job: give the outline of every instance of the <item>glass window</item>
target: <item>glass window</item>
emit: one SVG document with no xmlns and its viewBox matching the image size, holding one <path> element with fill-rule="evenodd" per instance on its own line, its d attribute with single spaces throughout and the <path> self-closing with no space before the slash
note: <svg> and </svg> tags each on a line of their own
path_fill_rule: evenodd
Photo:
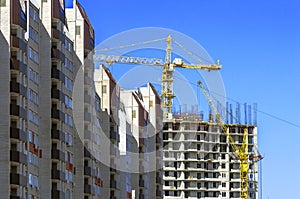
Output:
<svg viewBox="0 0 300 199">
<path fill-rule="evenodd" d="M 65 77 L 65 85 L 68 90 L 72 91 L 73 87 L 73 83 L 72 80 L 71 80 L 67 77 Z"/>
</svg>

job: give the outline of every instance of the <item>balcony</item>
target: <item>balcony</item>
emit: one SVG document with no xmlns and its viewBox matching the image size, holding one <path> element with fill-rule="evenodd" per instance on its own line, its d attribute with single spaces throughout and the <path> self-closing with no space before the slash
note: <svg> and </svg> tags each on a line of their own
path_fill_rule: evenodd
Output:
<svg viewBox="0 0 300 199">
<path fill-rule="evenodd" d="M 64 113 L 62 111 L 55 109 L 57 108 L 52 108 L 51 113 L 52 118 L 55 119 L 60 120 L 64 122 L 65 116 L 64 118 Z"/>
<path fill-rule="evenodd" d="M 112 188 L 116 189 L 117 188 L 117 184 L 116 180 L 111 180 L 110 183 L 110 188 Z"/>
<path fill-rule="evenodd" d="M 59 130 L 55 129 L 51 129 L 51 137 L 52 139 L 56 139 L 60 140 L 64 142 L 66 141 L 65 137 L 65 133 Z"/>
<path fill-rule="evenodd" d="M 60 31 L 55 28 L 52 28 L 51 33 L 52 33 L 52 37 L 58 40 L 63 41 L 64 41 L 64 36 Z"/>
<path fill-rule="evenodd" d="M 92 190 L 91 186 L 92 185 L 84 184 L 84 193 L 91 194 L 92 194 Z"/>
<path fill-rule="evenodd" d="M 139 199 L 144 199 L 145 197 L 145 195 L 143 194 L 139 194 Z"/>
<path fill-rule="evenodd" d="M 116 169 L 111 167 L 110 170 L 111 173 L 116 173 L 117 172 Z"/>
<path fill-rule="evenodd" d="M 62 160 L 60 161 L 65 161 L 65 153 L 64 153 L 61 151 L 57 149 L 52 149 L 51 152 L 51 158 L 53 159 Z"/>
<path fill-rule="evenodd" d="M 142 159 L 143 161 L 144 157 L 144 153 L 142 152 L 140 153 L 139 154 L 139 159 Z"/>
<path fill-rule="evenodd" d="M 91 102 L 91 96 L 87 94 L 85 94 L 84 97 L 84 103 L 90 104 Z"/>
<path fill-rule="evenodd" d="M 14 116 L 20 117 L 26 119 L 27 119 L 27 114 L 26 110 L 18 105 L 14 104 L 11 104 L 10 107 L 10 114 Z"/>
<path fill-rule="evenodd" d="M 158 190 L 156 190 L 156 196 L 161 197 L 162 197 L 162 191 Z"/>
<path fill-rule="evenodd" d="M 51 57 L 54 59 L 59 60 L 63 62 L 65 61 L 65 55 L 59 50 L 55 48 L 52 48 L 51 51 Z"/>
<path fill-rule="evenodd" d="M 60 180 L 64 180 L 65 176 L 65 173 L 61 171 L 54 169 L 52 169 L 51 172 L 51 178 L 53 179 Z"/>
<path fill-rule="evenodd" d="M 12 70 L 16 70 L 21 72 L 25 74 L 27 73 L 27 69 L 26 65 L 22 62 L 14 58 L 11 58 L 10 61 L 10 69 Z"/>
<path fill-rule="evenodd" d="M 21 199 L 21 197 L 16 195 L 10 195 L 10 199 Z"/>
<path fill-rule="evenodd" d="M 19 174 L 13 173 L 11 173 L 10 176 L 10 184 L 20 185 L 23 186 L 27 186 L 27 178 L 24 176 Z"/>
<path fill-rule="evenodd" d="M 94 44 L 94 32 L 93 28 L 89 22 L 89 20 L 87 19 L 85 19 L 84 28 L 84 49 L 88 51 L 89 51 L 93 50 L 95 45 Z"/>
<path fill-rule="evenodd" d="M 85 148 L 84 149 L 84 157 L 91 158 L 92 156 L 89 150 Z"/>
<path fill-rule="evenodd" d="M 57 99 L 63 101 L 64 101 L 64 94 L 59 90 L 55 88 L 51 88 L 51 98 Z"/>
<path fill-rule="evenodd" d="M 55 68 L 52 68 L 51 73 L 51 78 L 54 78 L 59 80 L 63 82 L 64 82 L 64 78 L 65 78 L 64 74 L 62 72 Z"/>
<path fill-rule="evenodd" d="M 22 130 L 17 128 L 11 127 L 10 130 L 10 138 L 18 139 L 24 142 L 27 141 L 27 136 L 26 132 Z"/>
<path fill-rule="evenodd" d="M 139 187 L 144 187 L 145 186 L 144 183 L 145 185 L 144 180 L 139 180 Z"/>
<path fill-rule="evenodd" d="M 21 8 L 20 1 L 12 0 L 10 1 L 11 15 L 11 24 L 17 25 L 21 27 L 26 30 L 27 28 L 27 18 L 25 14 L 22 10 Z"/>
<path fill-rule="evenodd" d="M 84 120 L 87 121 L 92 121 L 91 113 L 88 112 L 84 112 Z"/>
<path fill-rule="evenodd" d="M 51 192 L 52 197 L 50 198 L 61 199 L 65 199 L 65 193 L 59 190 L 52 189 Z"/>
<path fill-rule="evenodd" d="M 11 81 L 10 84 L 10 90 L 11 92 L 21 94 L 23 96 L 27 96 L 27 91 L 26 87 L 19 83 L 15 81 Z"/>
<path fill-rule="evenodd" d="M 25 41 L 21 39 L 14 35 L 11 35 L 10 39 L 11 45 L 13 48 L 21 49 L 23 52 L 27 52 L 27 45 Z"/>
<path fill-rule="evenodd" d="M 54 18 L 58 19 L 63 23 L 65 23 L 65 13 L 62 7 L 61 8 L 60 0 L 52 0 L 52 18 Z"/>
<path fill-rule="evenodd" d="M 139 141 L 139 145 L 145 145 L 144 138 L 141 138 L 140 136 Z"/>
<path fill-rule="evenodd" d="M 139 164 L 139 170 L 140 172 L 144 172 L 144 166 L 141 164 Z"/>
<path fill-rule="evenodd" d="M 11 150 L 10 153 L 10 161 L 19 162 L 17 163 L 27 164 L 27 157 L 24 153 L 17 151 L 15 151 Z"/>
<path fill-rule="evenodd" d="M 92 134 L 90 130 L 84 130 L 84 139 L 86 139 L 91 140 L 92 138 Z"/>
<path fill-rule="evenodd" d="M 113 131 L 110 131 L 110 139 L 118 141 L 119 140 L 119 136 L 117 132 Z"/>
<path fill-rule="evenodd" d="M 88 176 L 92 176 L 92 172 L 91 167 L 85 166 L 84 167 L 84 175 Z"/>
<path fill-rule="evenodd" d="M 158 135 L 160 134 L 156 134 L 156 144 L 161 144 L 161 140 L 162 141 L 160 136 Z"/>
<path fill-rule="evenodd" d="M 157 176 L 156 177 L 156 183 L 158 183 L 158 184 L 162 183 L 162 181 L 161 177 Z"/>
<path fill-rule="evenodd" d="M 84 83 L 85 85 L 89 85 L 90 86 L 92 81 L 90 77 L 86 76 L 84 76 Z"/>
<path fill-rule="evenodd" d="M 110 155 L 113 156 L 117 156 L 117 151 L 116 146 L 112 145 L 111 144 L 110 151 Z"/>
</svg>

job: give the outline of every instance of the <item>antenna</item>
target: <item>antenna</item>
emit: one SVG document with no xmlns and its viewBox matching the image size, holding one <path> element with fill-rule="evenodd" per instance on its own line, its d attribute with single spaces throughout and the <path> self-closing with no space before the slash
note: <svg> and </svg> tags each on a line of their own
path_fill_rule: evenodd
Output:
<svg viewBox="0 0 300 199">
<path fill-rule="evenodd" d="M 240 109 L 240 103 L 235 104 L 237 105 L 236 110 L 236 122 L 237 124 L 241 124 L 241 120 Z"/>
<path fill-rule="evenodd" d="M 252 109 L 251 105 L 248 105 L 248 124 L 252 125 Z"/>
<path fill-rule="evenodd" d="M 247 124 L 247 105 L 248 104 L 244 103 L 244 123 Z"/>
<path fill-rule="evenodd" d="M 232 104 L 230 104 L 230 123 L 233 124 L 233 115 Z"/>
<path fill-rule="evenodd" d="M 253 122 L 256 127 L 257 125 L 257 103 L 254 103 L 254 115 Z"/>
<path fill-rule="evenodd" d="M 228 125 L 229 121 L 229 109 L 228 111 L 229 106 L 228 108 L 229 103 L 227 101 L 226 103 L 226 122 Z"/>
</svg>

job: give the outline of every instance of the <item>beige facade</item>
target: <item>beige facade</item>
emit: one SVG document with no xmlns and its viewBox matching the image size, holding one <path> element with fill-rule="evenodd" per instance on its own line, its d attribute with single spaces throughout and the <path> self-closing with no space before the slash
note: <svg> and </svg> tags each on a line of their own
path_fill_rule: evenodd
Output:
<svg viewBox="0 0 300 199">
<path fill-rule="evenodd" d="M 0 114 L 1 120 L 1 159 L 1 198 L 99 198 L 105 194 L 101 177 L 100 150 L 100 121 L 103 117 L 100 107 L 100 99 L 91 86 L 93 82 L 93 63 L 87 55 L 91 52 L 94 46 L 94 36 L 93 29 L 80 5 L 75 0 L 73 8 L 66 10 L 60 0 L 47 1 L 37 0 L 24 1 L 14 0 L 1 1 L 0 9 L 1 43 L 1 103 L 3 107 Z M 71 10 L 78 12 L 79 19 L 75 19 L 82 29 L 76 32 L 76 25 L 69 24 L 65 17 L 72 17 L 67 14 Z M 86 70 L 80 74 L 83 65 Z M 97 151 L 90 150 L 89 146 Z"/>
<path fill-rule="evenodd" d="M 161 129 L 162 125 L 162 113 L 160 105 L 160 99 L 153 86 L 150 84 L 140 90 L 126 90 L 120 89 L 110 72 L 105 66 L 102 66 L 95 71 L 95 83 L 97 92 L 101 94 L 101 105 L 102 109 L 110 113 L 112 118 L 111 119 L 116 121 L 112 127 L 117 127 L 117 136 L 119 143 L 112 140 L 111 144 L 118 147 L 119 156 L 112 155 L 112 158 L 119 157 L 115 159 L 110 159 L 116 163 L 116 171 L 118 175 L 110 175 L 113 177 L 117 176 L 121 180 L 116 182 L 119 195 L 112 197 L 121 198 L 162 198 L 162 155 L 161 151 L 162 141 L 162 133 Z"/>
</svg>

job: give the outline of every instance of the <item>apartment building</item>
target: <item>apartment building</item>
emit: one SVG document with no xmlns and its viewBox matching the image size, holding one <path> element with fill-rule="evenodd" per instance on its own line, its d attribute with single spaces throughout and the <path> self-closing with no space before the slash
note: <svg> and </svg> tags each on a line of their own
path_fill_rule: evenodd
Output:
<svg viewBox="0 0 300 199">
<path fill-rule="evenodd" d="M 109 194 L 105 197 L 116 198 L 120 198 L 120 172 L 118 169 L 120 158 L 120 152 L 119 148 L 120 138 L 119 129 L 120 123 L 119 119 L 120 101 L 120 90 L 118 85 L 116 81 L 108 69 L 103 66 L 99 69 L 95 70 L 94 76 L 96 91 L 99 95 L 101 99 L 101 107 L 102 111 L 106 113 L 108 117 L 105 122 L 103 119 L 102 127 L 108 132 L 107 138 L 102 138 L 106 140 L 105 144 L 107 144 L 104 152 L 110 156 L 105 159 L 106 166 L 109 168 L 109 172 L 103 173 L 108 180 L 109 184 L 105 185 L 109 191 Z"/>
<path fill-rule="evenodd" d="M 110 148 L 111 158 L 111 164 L 112 168 L 111 179 L 120 179 L 116 185 L 118 192 L 111 190 L 111 197 L 122 198 L 162 198 L 162 130 L 162 113 L 160 105 L 160 99 L 152 84 L 149 84 L 145 87 L 141 87 L 140 90 L 126 90 L 120 89 L 112 75 L 106 67 L 102 65 L 100 68 L 95 70 L 95 79 L 96 89 L 101 98 L 101 107 L 110 114 L 110 122 L 111 128 L 110 133 L 111 143 L 114 147 Z M 117 135 L 112 134 L 117 126 Z M 117 150 L 118 154 L 115 157 L 113 150 Z M 118 193 L 118 196 L 112 194 Z"/>
<path fill-rule="evenodd" d="M 101 174 L 103 170 L 100 159 L 100 136 L 104 133 L 100 126 L 101 121 L 105 116 L 100 108 L 100 98 L 93 87 L 93 62 L 89 54 L 94 47 L 94 32 L 86 14 L 78 2 L 74 1 L 67 3 L 60 0 L 45 1 L 39 0 L 29 0 L 25 1 L 13 0 L 7 0 L 0 3 L 1 67 L 1 103 L 4 108 L 0 110 L 1 124 L 1 158 L 1 185 L 0 192 L 2 198 L 106 198 L 105 191 Z M 77 19 L 71 18 L 75 12 Z"/>
<path fill-rule="evenodd" d="M 102 160 L 106 155 L 105 139 L 107 132 L 102 126 L 102 121 L 107 120 L 108 116 L 102 115 L 105 114 L 101 109 L 101 101 L 100 96 L 96 93 L 94 85 L 94 71 L 93 54 L 92 50 L 94 49 L 94 31 L 90 21 L 84 9 L 78 1 L 70 1 L 65 2 L 66 8 L 66 18 L 68 27 L 70 32 L 74 37 L 74 47 L 77 56 L 81 64 L 79 69 L 76 74 L 76 78 L 74 83 L 76 87 L 75 96 L 78 103 L 83 103 L 84 105 L 77 110 L 79 114 L 73 114 L 77 116 L 76 121 L 78 121 L 77 128 L 78 132 L 82 132 L 79 143 L 84 142 L 80 145 L 81 149 L 77 148 L 79 157 L 83 157 L 84 158 L 84 162 L 79 158 L 75 160 L 81 167 L 77 169 L 82 175 L 76 179 L 76 184 L 81 184 L 84 180 L 84 184 L 76 191 L 76 197 L 83 193 L 80 198 L 106 198 L 109 194 L 109 189 L 107 189 L 109 178 L 106 176 L 100 174 L 109 172 L 109 168 L 102 164 Z M 102 145 L 99 142 L 104 141 Z M 83 176 L 83 179 L 79 178 Z"/>
<path fill-rule="evenodd" d="M 182 114 L 177 116 L 174 122 L 165 122 L 163 129 L 164 155 L 164 174 L 163 176 L 164 184 L 163 188 L 164 192 L 164 198 L 168 199 L 185 198 L 240 198 L 240 175 L 239 162 L 234 155 L 226 137 L 221 131 L 220 126 L 212 121 L 206 123 L 196 116 Z M 255 145 L 257 144 L 257 127 L 250 125 L 233 124 L 228 125 L 230 133 L 238 146 L 242 144 L 244 128 L 247 128 L 249 145 L 248 146 L 249 153 L 257 153 Z M 257 173 L 257 162 L 250 160 L 249 187 L 249 198 L 258 198 L 257 189 L 258 176 Z"/>
</svg>

